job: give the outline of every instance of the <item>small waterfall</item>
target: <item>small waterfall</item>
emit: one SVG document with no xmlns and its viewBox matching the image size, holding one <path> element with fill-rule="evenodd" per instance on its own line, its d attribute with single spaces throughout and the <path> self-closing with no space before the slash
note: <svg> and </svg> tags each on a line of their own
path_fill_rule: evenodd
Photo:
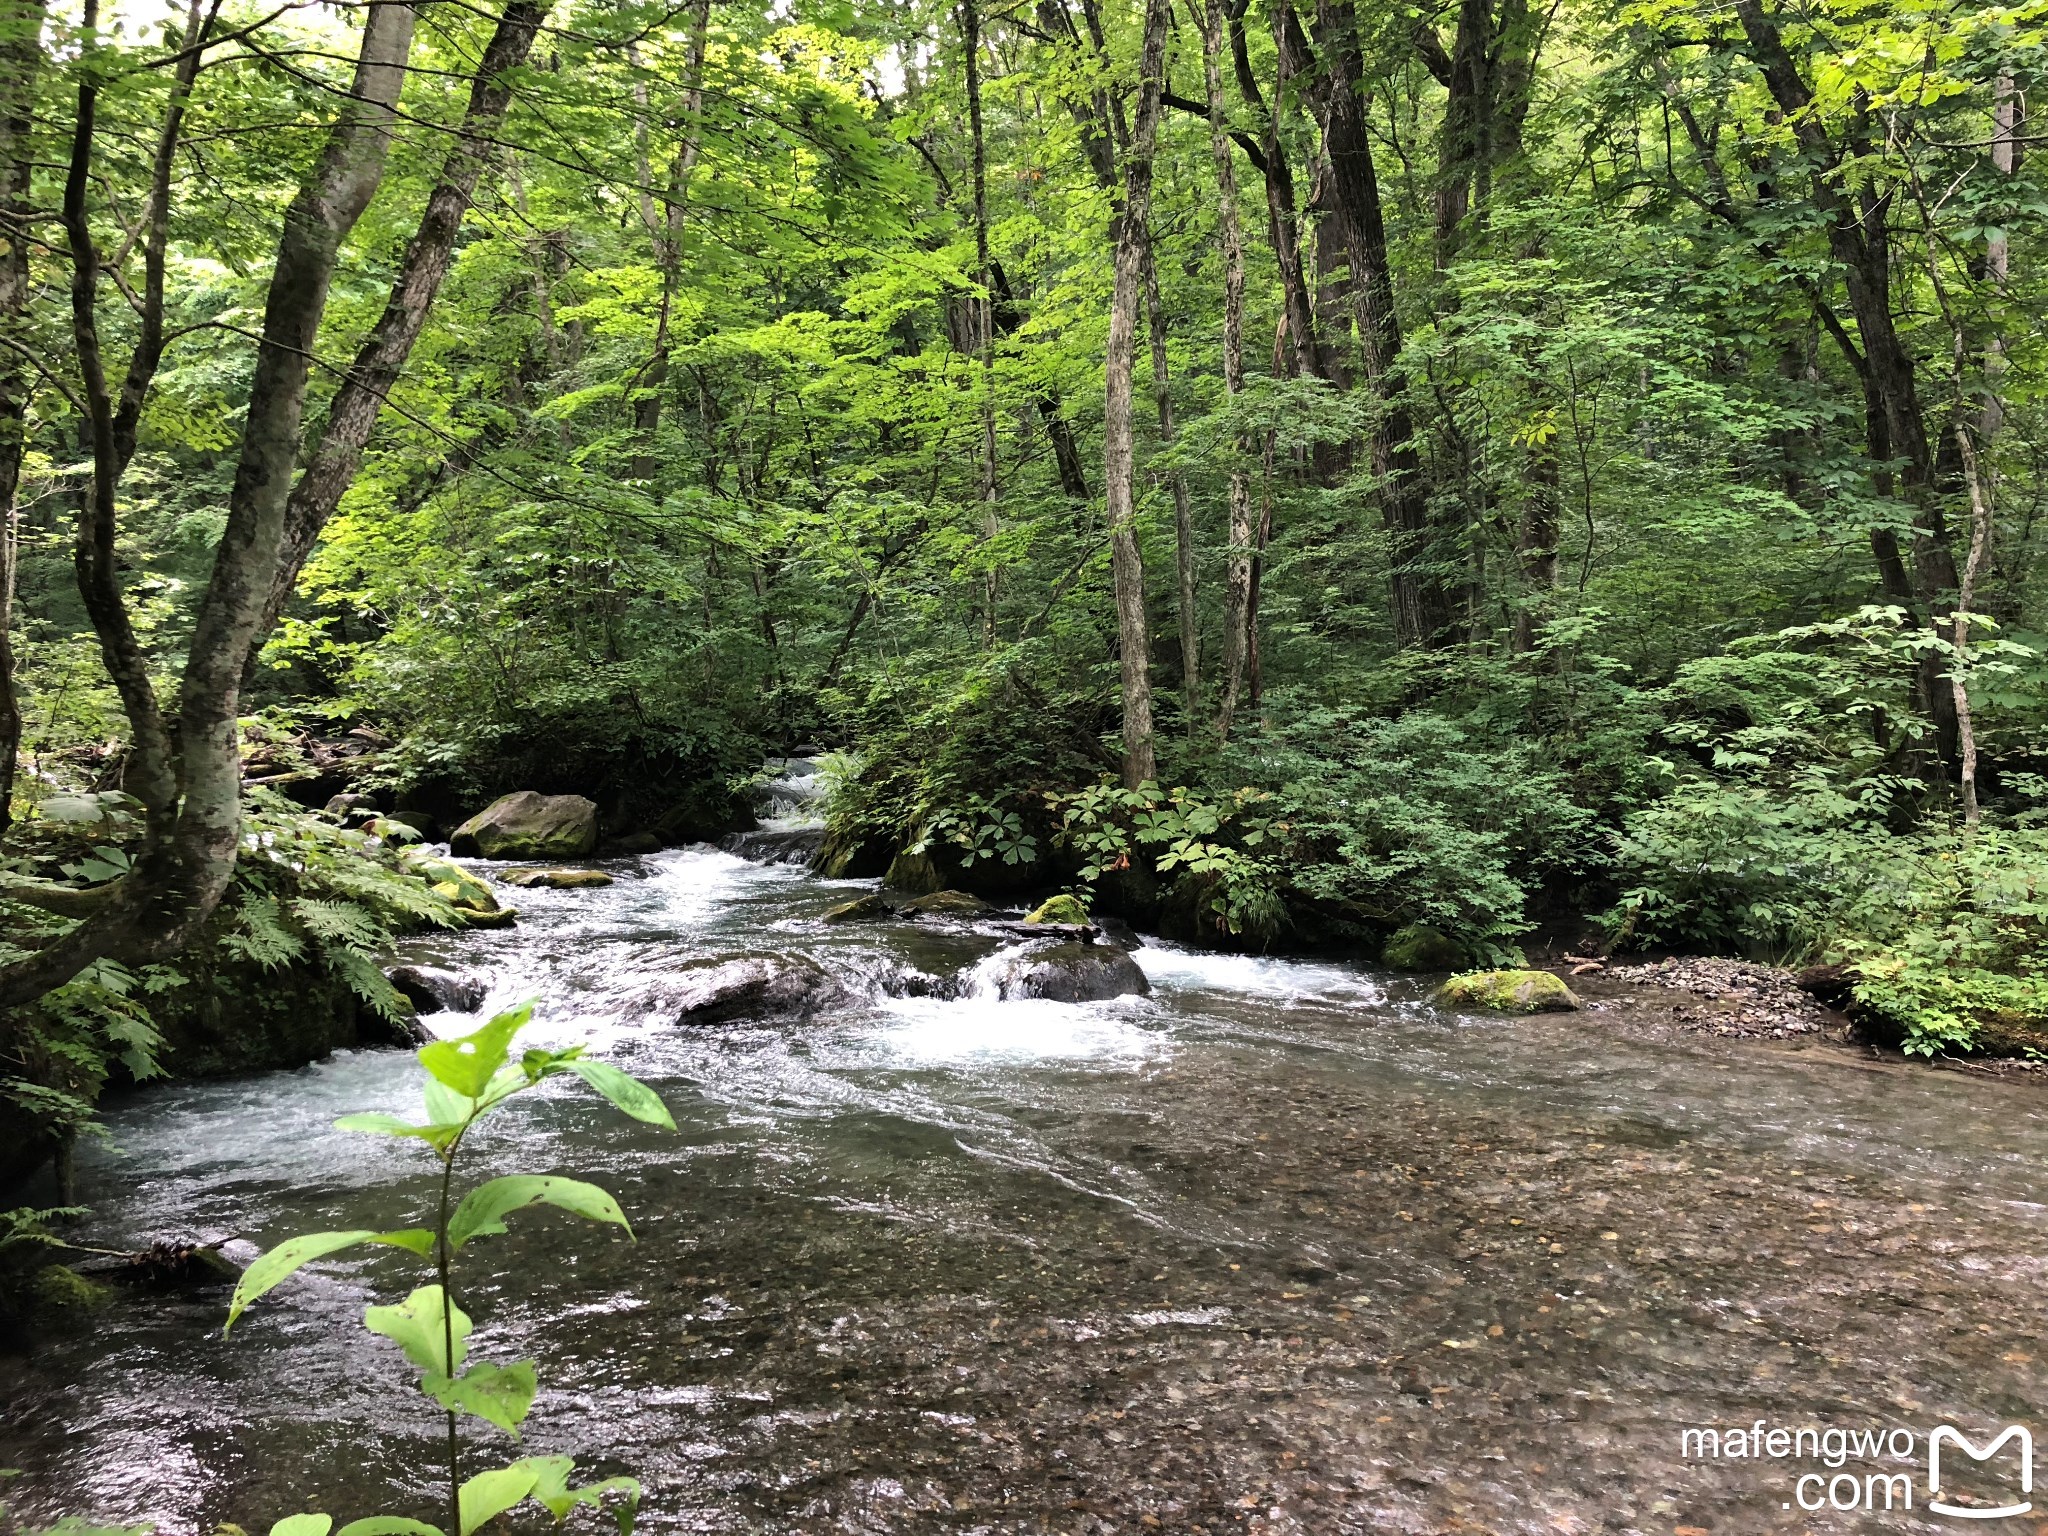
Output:
<svg viewBox="0 0 2048 1536">
<path fill-rule="evenodd" d="M 728 850 L 754 862 L 808 865 L 823 840 L 826 827 L 821 807 L 825 789 L 818 756 L 793 756 L 768 760 L 768 776 L 756 792 L 758 825 L 752 830 L 731 835 L 722 845 Z"/>
</svg>

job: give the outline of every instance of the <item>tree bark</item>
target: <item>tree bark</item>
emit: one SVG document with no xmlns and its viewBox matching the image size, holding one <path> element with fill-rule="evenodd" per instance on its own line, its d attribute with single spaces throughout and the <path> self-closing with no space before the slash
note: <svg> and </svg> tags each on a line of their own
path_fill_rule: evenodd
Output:
<svg viewBox="0 0 2048 1536">
<path fill-rule="evenodd" d="M 34 121 L 35 88 L 43 54 L 41 38 L 45 0 L 5 0 L 0 5 L 0 323 L 18 335 L 31 296 L 28 227 L 33 211 L 29 198 L 34 161 L 30 138 Z M 18 562 L 18 494 L 27 438 L 27 415 L 35 385 L 29 360 L 9 350 L 0 356 L 0 837 L 9 829 L 22 726 L 11 631 Z"/>
<path fill-rule="evenodd" d="M 1192 510 L 1184 471 L 1174 466 L 1165 476 L 1175 513 L 1178 636 L 1181 650 L 1183 689 L 1182 706 L 1189 734 L 1196 730 L 1200 709 L 1200 629 Z M 1171 446 L 1176 436 L 1163 303 L 1153 251 L 1149 239 L 1144 254 L 1143 282 L 1153 389 L 1161 443 Z"/>
<path fill-rule="evenodd" d="M 455 245 L 482 172 L 497 157 L 493 142 L 512 95 L 509 73 L 524 64 L 547 9 L 547 0 L 514 0 L 503 13 L 479 61 L 464 119 L 396 274 L 383 313 L 362 344 L 332 401 L 312 459 L 293 485 L 285 509 L 283 543 L 249 655 L 251 667 L 286 605 L 318 538 L 356 476 L 382 408 L 426 322 L 438 290 L 452 263 Z"/>
<path fill-rule="evenodd" d="M 1363 375 L 1380 402 L 1371 438 L 1371 458 L 1384 525 L 1390 537 L 1392 605 L 1397 642 L 1404 646 L 1441 646 L 1453 637 L 1455 607 L 1450 585 L 1438 569 L 1437 532 L 1431 519 L 1429 493 L 1398 364 L 1402 343 L 1377 176 L 1364 111 L 1363 67 L 1350 0 L 1319 0 L 1317 32 L 1324 72 L 1325 147 L 1332 218 L 1341 228 L 1350 266 L 1350 281 Z"/>
<path fill-rule="evenodd" d="M 980 295 L 973 306 L 981 376 L 980 494 L 983 508 L 984 544 L 992 546 L 999 531 L 994 346 L 994 294 L 989 239 L 984 122 L 980 83 L 980 15 L 977 0 L 963 0 L 960 14 L 969 118 L 973 214 Z M 987 650 L 996 644 L 999 583 L 992 549 L 984 550 L 982 643 Z"/>
<path fill-rule="evenodd" d="M 141 664 L 111 563 L 116 481 L 112 412 L 100 367 L 90 274 L 98 269 L 85 207 L 97 96 L 89 75 L 83 80 L 63 222 L 73 244 L 74 316 L 83 373 L 100 381 L 91 401 L 96 484 L 80 541 L 80 568 L 104 656 L 122 694 L 149 775 L 147 833 L 141 853 L 105 906 L 46 947 L 0 970 L 0 1007 L 26 1003 L 101 956 L 141 962 L 175 951 L 217 905 L 233 874 L 240 841 L 239 683 L 267 600 L 283 540 L 285 504 L 299 437 L 312 349 L 340 244 L 360 216 L 381 179 L 414 25 L 412 7 L 387 0 L 368 7 L 352 88 L 312 170 L 287 212 L 269 290 L 227 521 L 199 607 L 179 695 L 176 761 L 145 670 L 128 676 L 129 663 Z"/>
<path fill-rule="evenodd" d="M 1223 29 L 1221 0 L 1204 0 L 1202 35 L 1207 119 L 1219 193 L 1219 236 L 1224 264 L 1223 370 L 1226 395 L 1232 403 L 1244 391 L 1243 328 L 1245 269 L 1232 144 L 1221 76 Z M 1243 461 L 1249 446 L 1241 436 L 1233 440 L 1228 495 L 1228 546 L 1222 663 L 1223 683 L 1215 723 L 1218 738 L 1228 739 L 1246 664 L 1246 619 L 1250 599 L 1253 526 L 1248 478 Z"/>
<path fill-rule="evenodd" d="M 1105 369 L 1104 473 L 1119 640 L 1123 727 L 1123 777 L 1130 789 L 1156 777 L 1144 571 L 1135 525 L 1135 464 L 1132 391 L 1138 313 L 1142 297 L 1144 252 L 1148 236 L 1154 149 L 1161 106 L 1167 14 L 1166 0 L 1146 0 L 1137 104 L 1124 166 L 1123 196 L 1116 220 L 1115 274 Z"/>
</svg>

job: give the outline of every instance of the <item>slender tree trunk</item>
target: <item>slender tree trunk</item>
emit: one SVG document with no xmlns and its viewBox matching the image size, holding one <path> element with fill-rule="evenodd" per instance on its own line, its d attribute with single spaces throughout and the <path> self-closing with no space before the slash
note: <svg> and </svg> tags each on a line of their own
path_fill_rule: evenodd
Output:
<svg viewBox="0 0 2048 1536">
<path fill-rule="evenodd" d="M 994 289 L 989 240 L 984 122 L 980 83 L 981 32 L 978 0 L 964 0 L 960 17 L 965 65 L 965 82 L 969 110 L 973 213 L 980 295 L 973 306 L 981 371 L 981 402 L 980 488 L 985 543 L 991 547 L 999 531 L 994 343 Z M 982 641 L 987 650 L 996 644 L 999 585 L 993 549 L 985 549 Z"/>
<path fill-rule="evenodd" d="M 423 329 L 440 286 L 452 263 L 456 242 L 483 170 L 497 158 L 493 142 L 512 95 L 508 74 L 524 63 L 546 12 L 546 0 L 513 0 L 502 16 L 478 64 L 464 120 L 393 281 L 384 312 L 364 341 L 332 402 L 312 460 L 293 485 L 287 502 L 281 551 L 250 654 L 252 670 L 263 639 L 273 629 L 320 534 L 356 476 L 381 411 Z"/>
<path fill-rule="evenodd" d="M 1176 465 L 1165 476 L 1175 510 L 1178 629 L 1182 660 L 1183 686 L 1182 706 L 1190 735 L 1197 730 L 1200 711 L 1200 627 L 1192 513 L 1185 473 Z M 1176 435 L 1163 305 L 1153 251 L 1149 239 L 1144 254 L 1143 277 L 1153 389 L 1162 445 L 1172 445 Z"/>
<path fill-rule="evenodd" d="M 338 251 L 381 180 L 415 20 L 411 6 L 386 2 L 368 6 L 352 86 L 318 160 L 287 211 L 267 300 L 227 520 L 198 609 L 180 692 L 176 759 L 119 594 L 111 549 L 118 477 L 111 405 L 104 385 L 93 306 L 97 257 L 86 212 L 98 91 L 88 75 L 83 83 L 65 199 L 65 228 L 72 245 L 74 325 L 90 396 L 96 486 L 79 538 L 81 582 L 110 673 L 120 689 L 143 766 L 148 835 L 133 868 L 96 912 L 40 951 L 0 969 L 0 1008 L 29 1001 L 99 957 L 148 960 L 176 950 L 217 905 L 232 876 L 241 840 L 238 687 L 271 587 L 283 540 L 285 505 L 299 438 L 312 350 Z M 87 0 L 87 26 L 95 24 L 94 0 Z"/>
<path fill-rule="evenodd" d="M 686 130 L 669 173 L 667 192 L 658 218 L 650 206 L 644 212 L 663 282 L 651 359 L 641 378 L 641 393 L 635 403 L 635 432 L 638 444 L 629 474 L 638 481 L 653 482 L 658 468 L 656 442 L 669 373 L 674 299 L 680 280 L 682 238 L 687 217 L 689 192 L 702 147 L 703 81 L 708 43 L 709 0 L 695 0 L 686 59 L 686 79 L 683 107 Z M 642 183 L 651 189 L 651 170 L 645 166 L 643 154 Z M 652 205 L 650 190 L 643 200 Z"/>
<path fill-rule="evenodd" d="M 1146 0 L 1137 107 L 1125 161 L 1122 205 L 1116 219 L 1115 275 L 1105 369 L 1104 471 L 1120 654 L 1125 784 L 1132 789 L 1156 777 L 1144 571 L 1135 525 L 1135 461 L 1132 396 L 1136 333 L 1142 296 L 1144 251 L 1148 236 L 1153 160 L 1162 91 L 1167 13 L 1166 0 Z"/>
<path fill-rule="evenodd" d="M 1957 605 L 1952 621 L 1953 658 L 1950 671 L 1952 695 L 1957 726 L 1960 799 L 1966 825 L 1974 828 L 1980 817 L 1977 783 L 1978 755 L 1967 685 L 1967 645 L 1971 612 L 1978 580 L 1989 554 L 1993 523 L 1992 505 L 1970 426 L 1958 423 L 1955 436 L 1962 458 L 1972 511 L 1972 537 L 1957 596 Z"/>
<path fill-rule="evenodd" d="M 5 0 L 0 5 L 0 324 L 18 334 L 31 294 L 27 224 L 33 212 L 29 197 L 33 168 L 32 133 L 36 82 L 42 58 L 43 0 Z M 27 359 L 9 350 L 0 355 L 0 837 L 9 829 L 22 726 L 11 629 L 18 563 L 18 495 L 27 438 L 27 414 L 35 385 Z"/>
<path fill-rule="evenodd" d="M 1204 0 L 1202 31 L 1207 114 L 1219 195 L 1219 233 L 1224 265 L 1223 368 L 1226 396 L 1234 403 L 1244 389 L 1243 326 L 1245 272 L 1236 177 L 1221 71 L 1223 28 L 1221 0 Z M 1228 493 L 1228 547 L 1222 661 L 1223 684 L 1214 727 L 1220 739 L 1229 736 L 1246 665 L 1245 625 L 1250 596 L 1253 528 L 1248 478 L 1243 461 L 1249 446 L 1241 436 L 1233 441 Z"/>
</svg>

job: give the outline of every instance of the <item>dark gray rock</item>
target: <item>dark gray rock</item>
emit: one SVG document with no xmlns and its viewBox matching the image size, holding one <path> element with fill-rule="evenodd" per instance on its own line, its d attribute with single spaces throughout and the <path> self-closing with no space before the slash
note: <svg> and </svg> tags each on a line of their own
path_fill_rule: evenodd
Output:
<svg viewBox="0 0 2048 1536">
<path fill-rule="evenodd" d="M 451 1011 L 469 1013 L 482 1007 L 487 991 L 485 984 L 478 979 L 435 967 L 406 965 L 395 968 L 386 974 L 394 988 L 421 1012 Z"/>
<path fill-rule="evenodd" d="M 696 1025 L 746 1020 L 782 1019 L 811 1014 L 848 1000 L 848 993 L 815 962 L 802 956 L 759 954 L 690 962 L 660 985 L 649 1006 L 672 1016 L 676 1023 Z"/>
<path fill-rule="evenodd" d="M 998 957 L 988 968 L 1000 996 L 1005 999 L 1044 999 L 1067 1002 L 1098 1001 L 1125 995 L 1147 995 L 1150 990 L 1148 979 L 1127 953 L 1111 947 L 1077 942 L 1064 942 L 1047 947 L 1027 949 Z"/>
</svg>

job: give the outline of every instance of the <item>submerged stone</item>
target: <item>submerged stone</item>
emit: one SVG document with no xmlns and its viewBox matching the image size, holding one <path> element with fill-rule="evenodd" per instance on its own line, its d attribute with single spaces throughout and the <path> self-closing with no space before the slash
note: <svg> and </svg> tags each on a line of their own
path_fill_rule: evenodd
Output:
<svg viewBox="0 0 2048 1536">
<path fill-rule="evenodd" d="M 706 960 L 687 965 L 660 986 L 649 1007 L 670 1013 L 677 1024 L 715 1024 L 744 1019 L 762 1020 L 810 1013 L 844 999 L 846 991 L 815 962 L 805 957 L 770 954 Z"/>
<path fill-rule="evenodd" d="M 1576 1011 L 1582 1007 L 1578 998 L 1560 978 L 1547 971 L 1510 969 L 1469 973 L 1453 977 L 1436 992 L 1437 1000 L 1454 1005 L 1517 1013 Z"/>
</svg>

